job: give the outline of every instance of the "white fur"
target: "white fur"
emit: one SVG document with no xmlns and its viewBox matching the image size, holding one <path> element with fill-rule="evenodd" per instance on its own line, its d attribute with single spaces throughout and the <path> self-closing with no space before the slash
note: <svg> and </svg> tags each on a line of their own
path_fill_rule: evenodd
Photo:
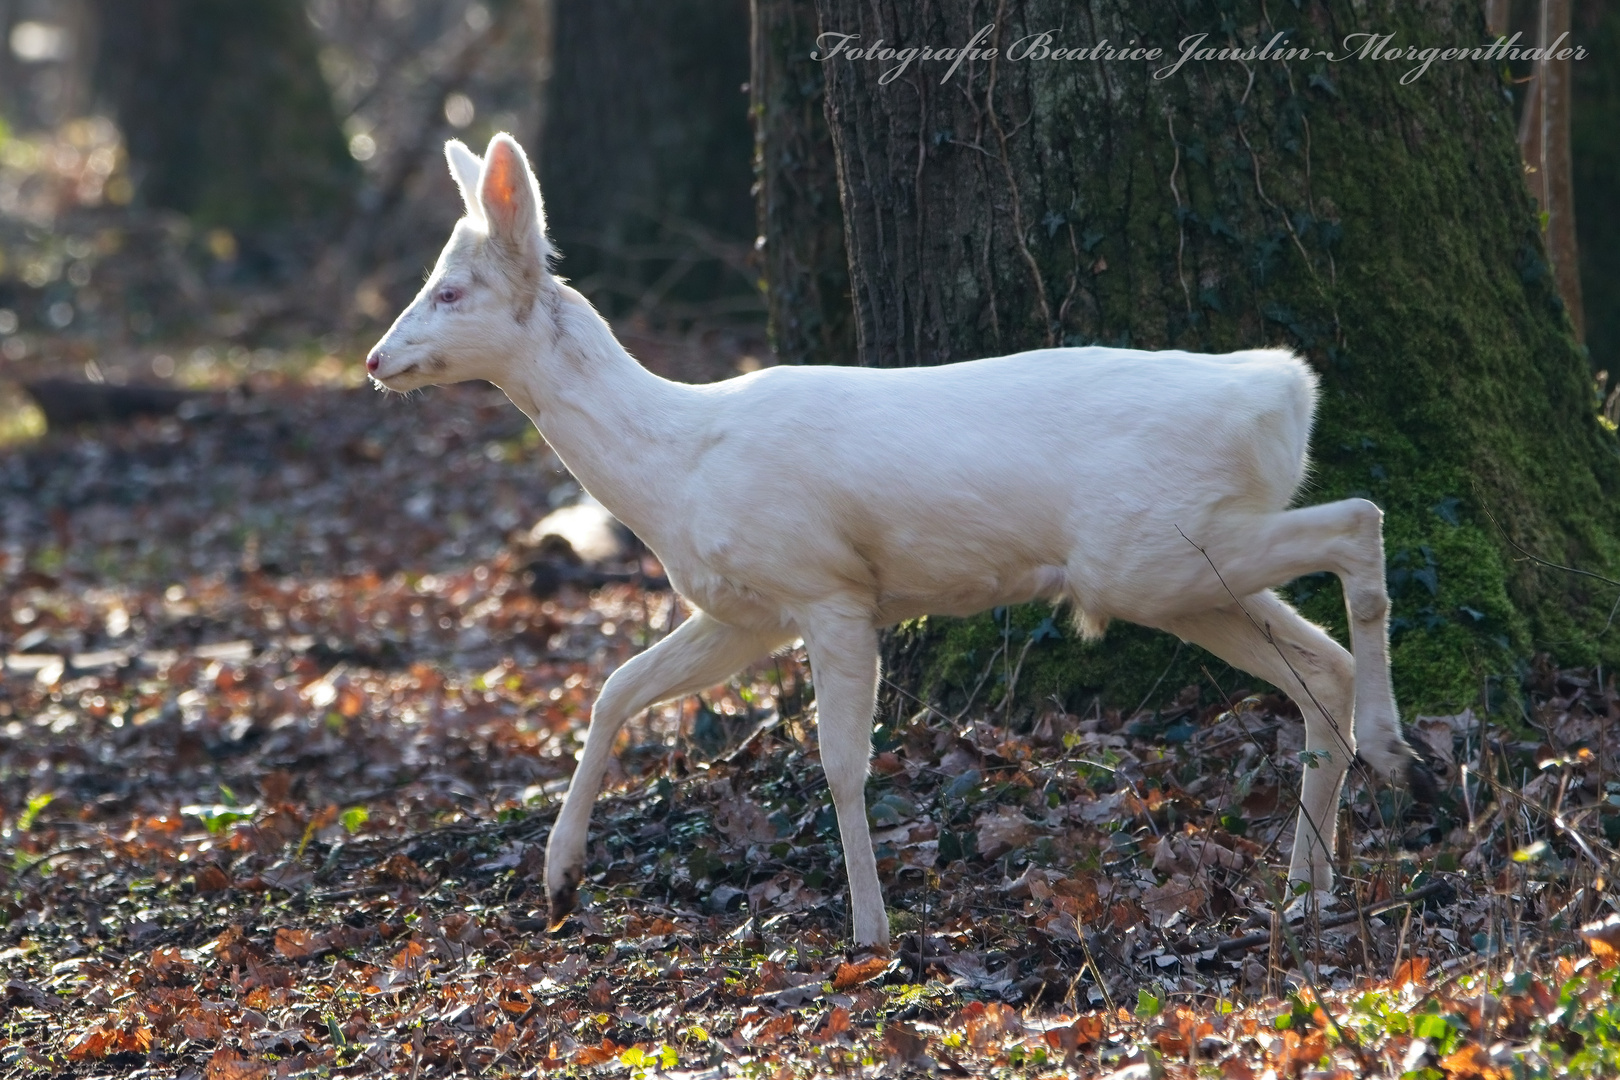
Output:
<svg viewBox="0 0 1620 1080">
<path fill-rule="evenodd" d="M 462 195 L 467 212 L 482 221 L 483 212 L 477 196 L 482 160 L 460 141 L 452 139 L 446 143 L 446 155 L 451 174 Z"/>
<path fill-rule="evenodd" d="M 611 675 L 597 699 L 584 750 L 548 848 L 547 884 L 558 915 L 570 908 L 583 865 L 589 816 L 619 727 L 640 709 L 709 687 L 800 637 L 807 644 L 816 693 L 821 752 L 843 835 L 857 943 L 883 944 L 889 937 L 864 804 L 881 626 L 924 614 L 961 614 L 1042 598 L 1071 605 L 1081 628 L 1094 635 L 1113 617 L 1168 630 L 1285 689 L 1301 707 L 1314 766 L 1306 769 L 1290 875 L 1329 887 L 1338 793 L 1358 740 L 1371 764 L 1393 776 L 1409 762 L 1389 681 L 1381 512 L 1364 499 L 1287 510 L 1305 472 L 1316 385 L 1308 366 L 1282 349 L 1211 355 L 1098 348 L 1051 349 L 932 368 L 776 367 L 703 387 L 666 382 L 639 366 L 580 294 L 549 273 L 540 197 L 519 146 L 504 134 L 492 141 L 477 179 L 459 142 L 448 149 L 469 206 L 425 288 L 367 360 L 378 383 L 394 391 L 479 377 L 496 382 L 534 423 L 587 490 L 649 545 L 695 613 L 676 632 Z M 1268 590 L 1317 570 L 1337 573 L 1345 582 L 1355 658 Z"/>
</svg>

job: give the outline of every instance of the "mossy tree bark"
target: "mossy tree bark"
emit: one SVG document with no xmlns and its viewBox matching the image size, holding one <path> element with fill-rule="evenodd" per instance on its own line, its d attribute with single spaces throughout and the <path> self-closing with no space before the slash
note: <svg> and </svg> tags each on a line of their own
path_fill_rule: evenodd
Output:
<svg viewBox="0 0 1620 1080">
<path fill-rule="evenodd" d="M 1498 64 L 1441 60 L 1403 86 L 1416 60 L 1195 59 L 1156 79 L 1187 35 L 1206 34 L 1205 48 L 1261 48 L 1281 32 L 1290 46 L 1341 51 L 1349 33 L 1393 34 L 1393 46 L 1469 46 L 1488 41 L 1478 3 L 1306 2 L 1302 10 L 1253 2 L 1164 5 L 1046 0 L 817 0 L 821 29 L 859 35 L 849 45 L 962 46 L 983 26 L 996 57 L 920 63 L 884 83 L 895 62 L 834 57 L 823 64 L 846 226 L 860 362 L 872 365 L 934 364 L 1060 343 L 1223 350 L 1285 344 L 1304 354 L 1324 378 L 1308 501 L 1362 494 L 1384 506 L 1393 603 L 1392 648 L 1397 689 L 1407 707 L 1461 706 L 1477 700 L 1484 680 L 1543 650 L 1565 663 L 1620 662 L 1615 588 L 1523 558 L 1521 554 L 1620 578 L 1620 443 L 1599 421 L 1591 377 L 1558 299 L 1522 174 Z M 1199 657 L 1164 637 L 1116 626 L 1097 647 L 1071 642 L 1047 611 L 1032 609 L 912 628 L 897 651 L 931 692 L 1016 680 L 1019 697 L 1083 699 L 1096 690 L 1127 706 L 1159 682 L 1167 692 L 1198 679 Z M 1051 48 L 1163 47 L 1162 60 L 1034 59 L 1013 46 L 1048 30 Z M 1337 583 L 1323 576 L 1292 587 L 1307 614 L 1343 631 Z M 1018 441 L 1018 417 L 1007 417 L 1007 440 Z"/>
<path fill-rule="evenodd" d="M 98 0 L 97 90 L 116 112 L 138 184 L 138 197 L 148 205 L 180 211 L 204 224 L 248 232 L 326 216 L 346 208 L 359 178 L 318 67 L 316 42 L 301 0 L 256 0 L 252 4 L 219 0 Z"/>
<path fill-rule="evenodd" d="M 755 128 L 756 199 L 771 343 L 783 363 L 854 363 L 856 350 L 836 167 L 823 107 L 824 85 L 819 64 L 811 58 L 817 35 L 815 10 L 800 0 L 753 0 L 752 112 Z"/>
</svg>

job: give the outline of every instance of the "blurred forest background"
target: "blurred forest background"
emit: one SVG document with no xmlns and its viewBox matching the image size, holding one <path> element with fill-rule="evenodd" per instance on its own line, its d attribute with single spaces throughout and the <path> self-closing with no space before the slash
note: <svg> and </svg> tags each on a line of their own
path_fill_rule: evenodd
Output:
<svg viewBox="0 0 1620 1080">
<path fill-rule="evenodd" d="M 0 424 L 13 438 L 38 432 L 43 419 L 18 387 L 62 376 L 91 384 L 223 386 L 257 371 L 303 372 L 352 384 L 361 378 L 356 358 L 415 292 L 461 208 L 440 159 L 443 140 L 458 136 L 479 150 L 496 130 L 512 131 L 536 159 L 566 274 L 674 374 L 708 379 L 732 372 L 739 357 L 760 352 L 764 308 L 750 260 L 755 232 L 747 103 L 749 13 L 746 2 L 556 3 L 551 0 L 309 0 L 6 0 L 0 10 Z M 165 399 L 132 394 L 120 403 L 161 407 Z"/>
<path fill-rule="evenodd" d="M 669 0 L 267 0 L 245 5 L 203 0 L 3 0 L 0 16 L 0 431 L 35 434 L 43 422 L 18 385 L 63 374 L 94 383 L 220 383 L 257 368 L 320 365 L 333 377 L 359 378 L 347 361 L 413 294 L 459 208 L 437 154 L 443 139 L 459 136 L 478 148 L 494 130 L 511 130 L 535 156 L 565 275 L 675 372 L 709 379 L 765 360 L 763 276 L 777 280 L 776 336 L 788 361 L 852 361 L 852 349 L 838 207 L 811 207 L 790 223 L 772 219 L 774 181 L 800 167 L 831 169 L 830 145 L 786 146 L 783 153 L 829 158 L 819 163 L 757 162 L 749 122 L 750 6 L 766 30 L 797 19 L 800 35 L 815 22 L 809 6 L 770 0 Z M 1620 145 L 1612 136 L 1620 107 L 1620 18 L 1606 0 L 1546 4 L 1492 0 L 1486 18 L 1533 43 L 1544 6 L 1589 50 L 1552 100 L 1554 128 L 1567 131 L 1568 158 L 1530 183 L 1549 213 L 1548 242 L 1597 372 L 1620 369 Z M 768 273 L 754 235 L 786 227 L 820 235 L 822 289 L 806 296 L 795 273 Z M 819 112 L 819 71 L 803 57 L 781 88 Z M 1526 64 L 1516 89 L 1524 116 L 1537 83 Z M 1527 156 L 1542 152 L 1528 119 L 1522 136 Z M 800 322 L 822 331 L 814 345 L 805 342 Z"/>
</svg>

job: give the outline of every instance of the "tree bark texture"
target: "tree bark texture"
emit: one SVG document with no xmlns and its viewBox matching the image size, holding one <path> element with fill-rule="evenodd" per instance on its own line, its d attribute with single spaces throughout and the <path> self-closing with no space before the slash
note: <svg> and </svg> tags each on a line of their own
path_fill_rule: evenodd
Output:
<svg viewBox="0 0 1620 1080">
<path fill-rule="evenodd" d="M 610 315 L 642 314 L 688 305 L 695 314 L 725 308 L 728 298 L 758 310 L 746 257 L 755 232 L 751 169 L 753 140 L 748 121 L 749 19 L 748 0 L 555 0 L 554 57 L 539 159 L 540 182 L 552 235 L 562 254 L 560 270 Z"/>
<path fill-rule="evenodd" d="M 125 138 L 139 197 L 147 205 L 183 212 L 202 224 L 249 231 L 328 215 L 345 207 L 359 179 L 317 64 L 317 46 L 300 0 L 98 0 L 97 90 L 114 111 Z"/>
<path fill-rule="evenodd" d="M 1594 369 L 1609 373 L 1604 387 L 1609 419 L 1620 422 L 1620 5 L 1594 0 L 1578 0 L 1575 6 L 1573 38 L 1588 50 L 1588 56 L 1574 65 L 1571 134 L 1574 200 L 1587 345 Z"/>
<path fill-rule="evenodd" d="M 818 32 L 814 7 L 799 0 L 752 0 L 752 111 L 755 127 L 756 198 L 771 342 L 781 363 L 853 363 L 857 349 L 850 306 L 848 269 L 833 147 L 823 112 L 824 85 L 819 64 L 811 58 Z"/>
<path fill-rule="evenodd" d="M 1115 0 L 817 0 L 822 30 L 859 35 L 858 45 L 962 47 L 984 26 L 994 57 L 920 63 L 883 82 L 896 61 L 827 59 L 827 114 L 837 155 L 861 364 L 937 364 L 1043 346 L 1096 344 L 1215 351 L 1283 344 L 1305 355 L 1324 380 L 1305 501 L 1365 495 L 1385 508 L 1395 679 L 1407 706 L 1469 705 L 1487 680 L 1536 650 L 1570 663 L 1620 660 L 1617 589 L 1537 560 L 1620 578 L 1620 442 L 1600 423 L 1587 366 L 1573 338 L 1525 187 L 1499 64 L 1481 60 L 1438 61 L 1404 85 L 1417 60 L 1231 59 L 1212 50 L 1285 44 L 1342 51 L 1350 33 L 1394 34 L 1390 47 L 1471 46 L 1489 41 L 1479 3 L 1338 2 L 1141 5 Z M 1157 682 L 1169 691 L 1198 679 L 1199 659 L 1161 636 L 1116 629 L 1095 649 L 1067 640 L 1042 609 L 909 628 L 919 685 L 1013 684 L 1029 698 L 1107 691 L 1122 705 Z M 1163 47 L 1159 61 L 1029 58 L 1030 36 L 1048 31 L 1052 48 Z M 1308 615 L 1343 629 L 1337 582 L 1320 575 L 1292 588 Z M 1213 52 L 1156 79 L 1190 34 Z M 1020 418 L 1006 417 L 1006 439 L 1017 445 Z"/>
<path fill-rule="evenodd" d="M 1577 219 L 1573 188 L 1571 141 L 1571 59 L 1545 55 L 1534 61 L 1527 99 L 1520 117 L 1518 138 L 1529 188 L 1541 213 L 1548 256 L 1561 296 L 1567 305 L 1577 340 L 1584 339 L 1582 295 L 1577 246 Z M 1572 0 L 1540 0 L 1535 9 L 1535 31 L 1538 50 L 1562 40 L 1567 46 L 1571 25 Z"/>
</svg>

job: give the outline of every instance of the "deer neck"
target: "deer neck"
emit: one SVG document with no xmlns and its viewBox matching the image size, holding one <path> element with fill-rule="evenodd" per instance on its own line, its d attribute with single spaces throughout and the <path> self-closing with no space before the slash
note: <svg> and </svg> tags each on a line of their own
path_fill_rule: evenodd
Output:
<svg viewBox="0 0 1620 1080">
<path fill-rule="evenodd" d="M 536 342 L 525 362 L 518 364 L 497 384 L 532 421 L 554 451 L 587 491 L 634 532 L 650 541 L 659 524 L 675 519 L 680 462 L 689 462 L 699 396 L 690 387 L 666 380 L 646 370 L 621 346 L 606 323 L 582 295 L 560 282 L 552 320 L 537 318 Z"/>
</svg>

